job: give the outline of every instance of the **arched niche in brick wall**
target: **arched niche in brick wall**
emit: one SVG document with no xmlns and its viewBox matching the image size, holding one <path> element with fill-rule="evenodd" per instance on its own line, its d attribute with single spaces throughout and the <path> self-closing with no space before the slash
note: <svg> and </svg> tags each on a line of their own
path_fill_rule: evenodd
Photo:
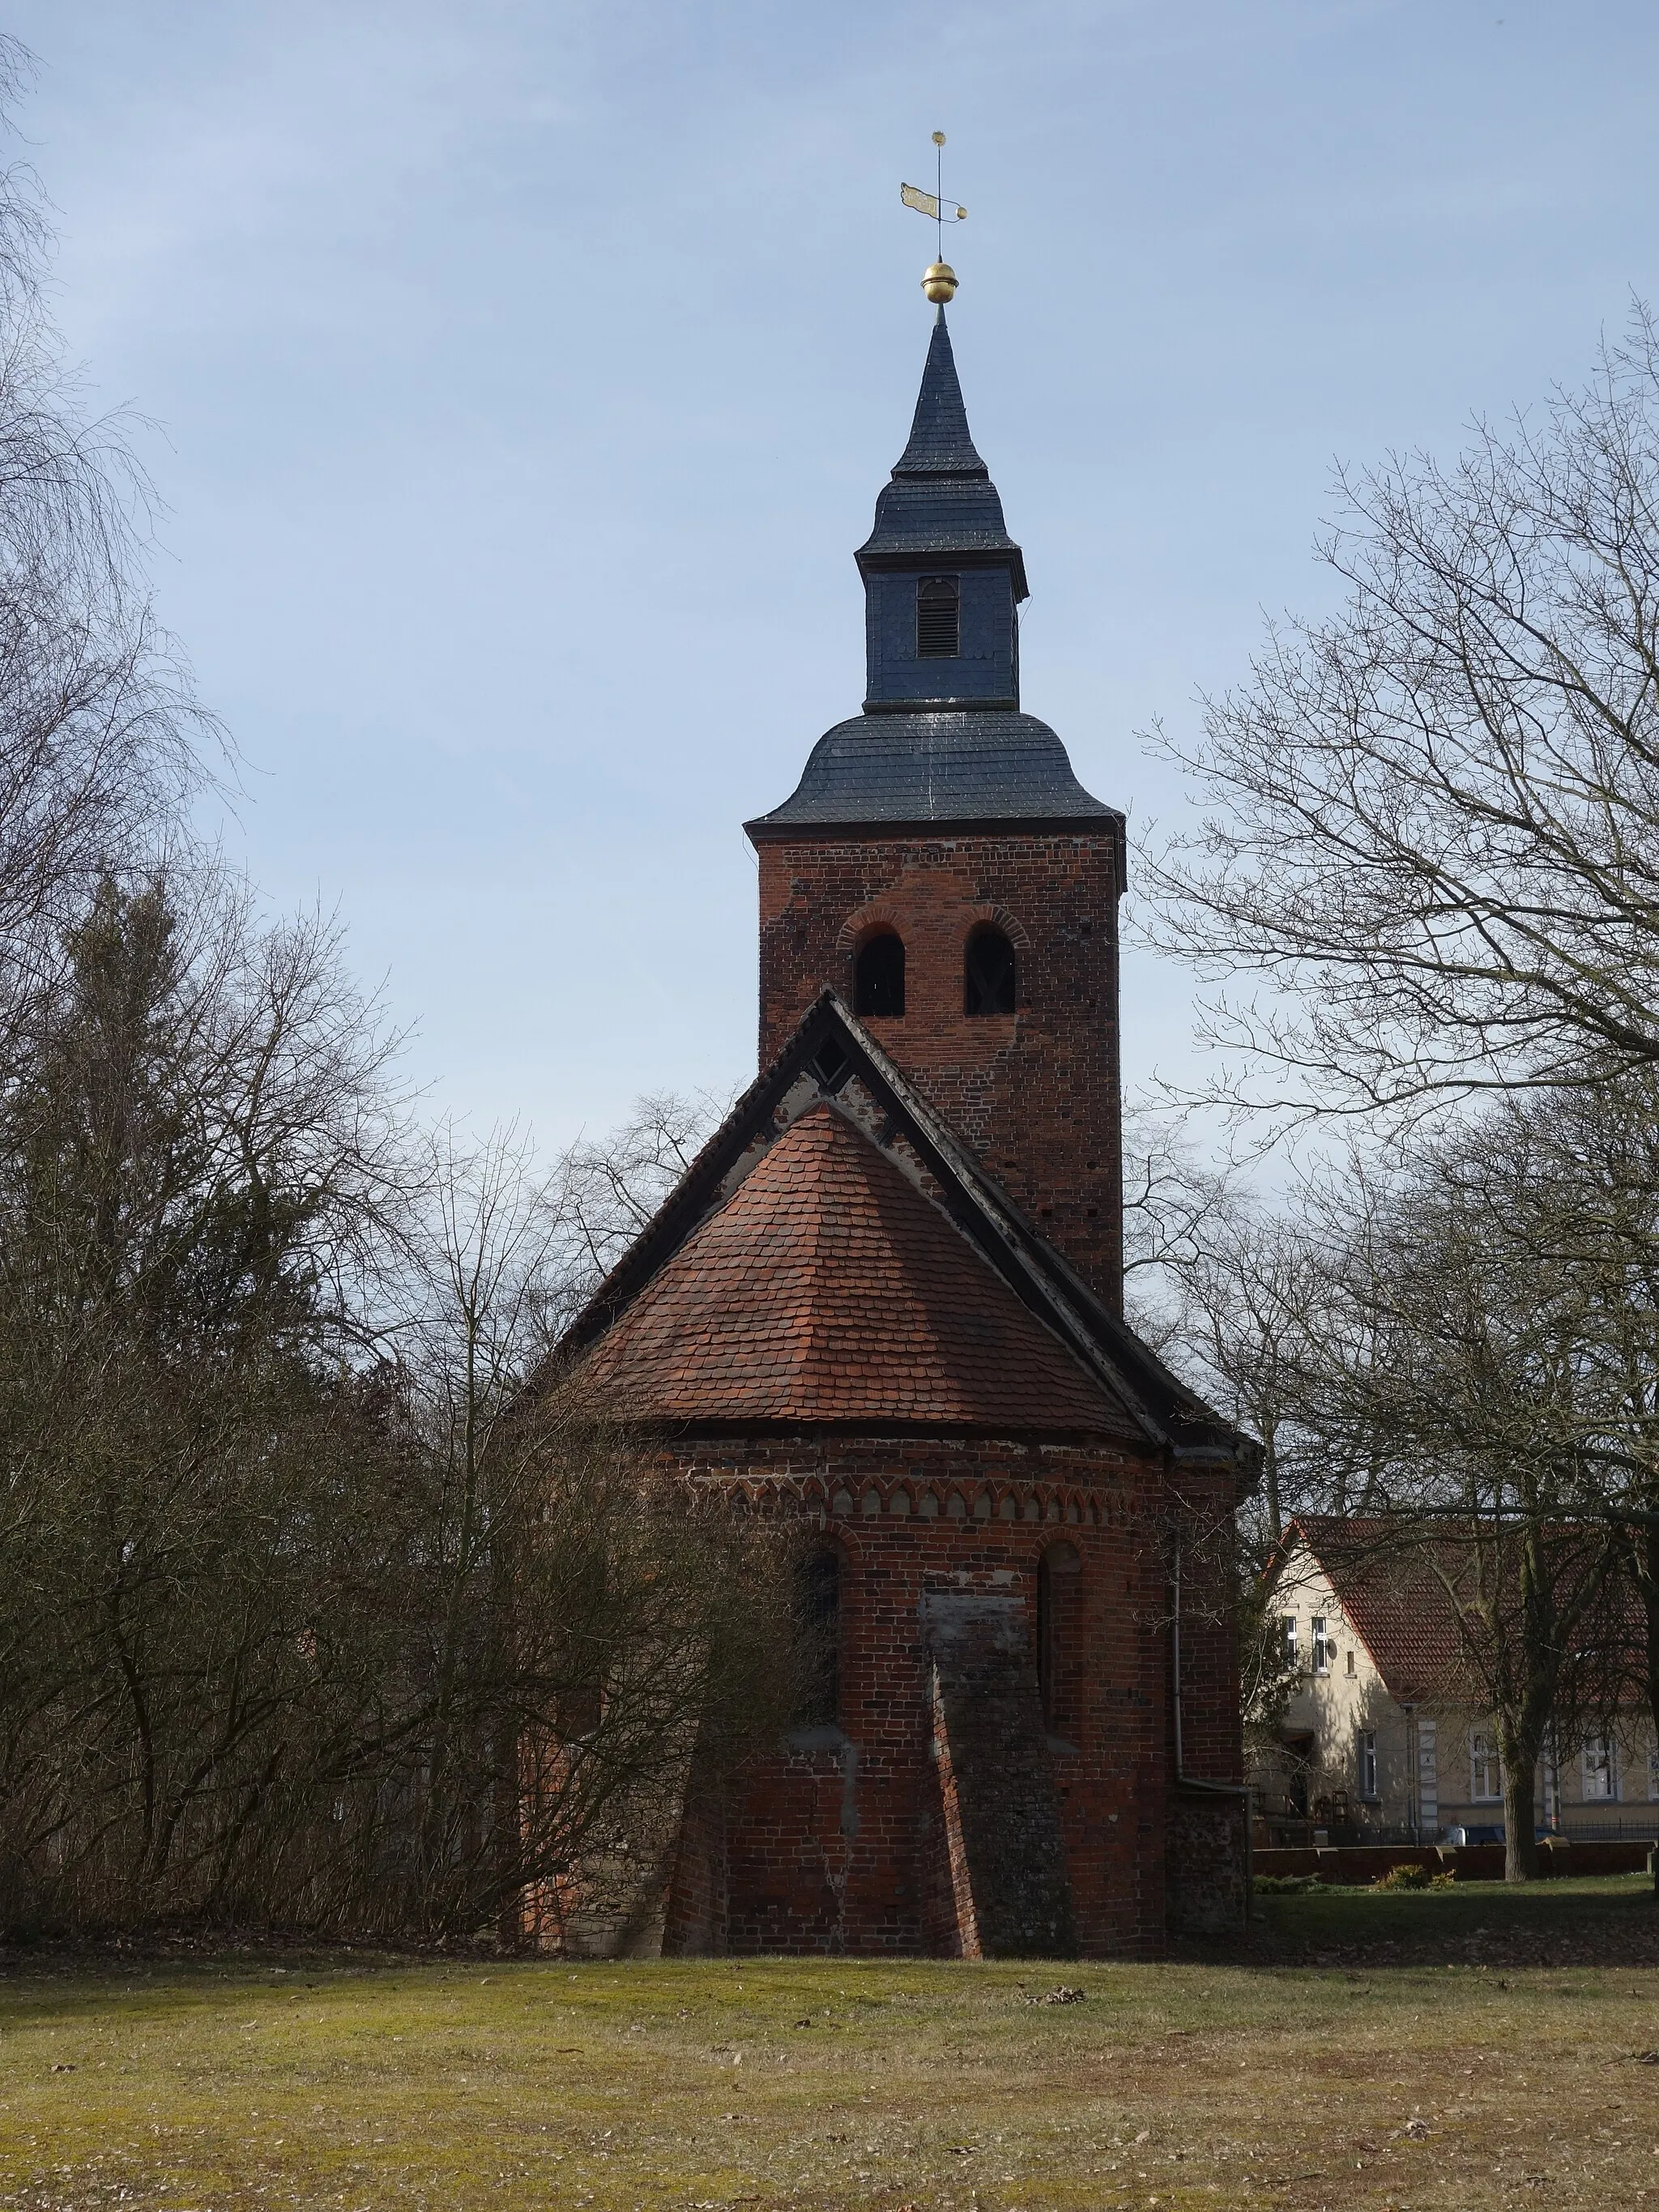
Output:
<svg viewBox="0 0 1659 2212">
<path fill-rule="evenodd" d="M 793 1609 L 799 1673 L 793 1723 L 797 1729 L 831 1728 L 839 1725 L 841 1704 L 842 1600 L 845 1564 L 841 1548 L 831 1538 L 818 1542 L 800 1559 L 796 1568 Z"/>
<path fill-rule="evenodd" d="M 968 907 L 964 911 L 964 919 L 970 930 L 982 925 L 995 928 L 1007 938 L 1018 953 L 1031 950 L 1032 939 L 1023 921 L 1002 904 L 981 903 Z"/>
<path fill-rule="evenodd" d="M 963 1012 L 969 1020 L 1012 1016 L 1017 1010 L 1018 964 L 1015 947 L 1007 933 L 993 921 L 977 921 L 967 934 L 963 954 Z"/>
<path fill-rule="evenodd" d="M 1074 1740 L 1077 1731 L 1075 1675 L 1079 1662 L 1079 1644 L 1082 1561 L 1075 1545 L 1062 1537 L 1047 1545 L 1037 1562 L 1036 1638 L 1037 1671 L 1045 1728 L 1052 1737 Z"/>
<path fill-rule="evenodd" d="M 836 952 L 842 958 L 850 961 L 858 950 L 870 937 L 884 930 L 902 933 L 903 920 L 896 907 L 886 900 L 876 900 L 858 908 L 842 923 L 836 939 Z"/>
</svg>

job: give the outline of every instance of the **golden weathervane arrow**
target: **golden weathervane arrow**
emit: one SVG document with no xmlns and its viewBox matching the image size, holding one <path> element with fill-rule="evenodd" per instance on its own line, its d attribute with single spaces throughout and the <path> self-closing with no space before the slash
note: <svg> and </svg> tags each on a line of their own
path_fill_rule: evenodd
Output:
<svg viewBox="0 0 1659 2212">
<path fill-rule="evenodd" d="M 938 239 L 938 258 L 922 278 L 922 289 L 928 300 L 942 306 L 953 297 L 958 287 L 955 273 L 943 258 L 943 223 L 947 216 L 956 221 L 966 220 L 967 209 L 942 197 L 942 148 L 946 142 L 945 133 L 936 131 L 932 134 L 936 150 L 936 191 L 931 194 L 906 182 L 901 185 L 901 202 L 935 222 Z"/>
</svg>

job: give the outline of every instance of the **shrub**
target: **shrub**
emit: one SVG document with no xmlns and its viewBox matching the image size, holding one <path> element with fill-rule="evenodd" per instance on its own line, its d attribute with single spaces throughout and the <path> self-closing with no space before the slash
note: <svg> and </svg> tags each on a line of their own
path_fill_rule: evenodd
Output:
<svg viewBox="0 0 1659 2212">
<path fill-rule="evenodd" d="M 1425 1889 L 1431 1887 L 1431 1876 L 1427 1869 L 1418 1863 L 1402 1863 L 1395 1865 L 1377 1878 L 1375 1887 L 1379 1889 L 1390 1891 Z"/>
</svg>

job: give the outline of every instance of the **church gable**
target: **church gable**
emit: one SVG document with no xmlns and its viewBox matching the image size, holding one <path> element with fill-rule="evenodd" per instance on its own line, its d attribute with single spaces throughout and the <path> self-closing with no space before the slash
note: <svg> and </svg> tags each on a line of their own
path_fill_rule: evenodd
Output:
<svg viewBox="0 0 1659 2212">
<path fill-rule="evenodd" d="M 825 991 L 710 1139 L 654 1218 L 571 1325 L 562 1343 L 567 1355 L 589 1352 L 626 1316 L 702 1225 L 725 1207 L 795 1122 L 824 1098 L 859 1127 L 870 1146 L 927 1201 L 957 1269 L 964 1264 L 999 1278 L 1037 1326 L 1040 1343 L 1058 1346 L 1092 1382 L 1113 1413 L 1111 1425 L 1155 1448 L 1168 1445 L 1234 1458 L 1238 1441 L 1232 1431 L 1181 1384 L 1121 1319 L 1110 1313 L 1022 1214 L 834 993 Z M 880 1316 L 872 1304 L 866 1305 L 866 1324 L 878 1339 Z"/>
<path fill-rule="evenodd" d="M 820 1097 L 786 1130 L 669 1259 L 592 1352 L 590 1373 L 640 1415 L 665 1421 L 893 1424 L 966 1430 L 1133 1436 L 1133 1425 L 1097 1382 L 1030 1313 L 930 1200 L 839 1106 Z"/>
</svg>

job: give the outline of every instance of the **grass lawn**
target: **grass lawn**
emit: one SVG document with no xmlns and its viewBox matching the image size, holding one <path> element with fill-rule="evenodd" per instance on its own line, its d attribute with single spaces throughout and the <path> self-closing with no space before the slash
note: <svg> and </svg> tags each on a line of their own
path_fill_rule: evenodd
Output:
<svg viewBox="0 0 1659 2212">
<path fill-rule="evenodd" d="M 0 1986 L 0 2207 L 82 2212 L 115 2205 L 228 2212 L 259 2206 L 489 2208 L 856 2207 L 1395 2207 L 1398 2212 L 1565 2203 L 1659 2208 L 1659 1910 L 1644 1878 L 1551 1884 L 1518 1897 L 1482 1884 L 1445 1893 L 1271 1898 L 1251 1955 L 1142 1966 L 731 1960 L 614 1966 L 395 1960 L 333 1952 L 137 1961 L 9 1954 Z M 1540 1943 L 1588 1964 L 1522 1965 Z M 1031 2003 L 1064 1983 L 1086 1992 L 1081 2003 Z"/>
</svg>

